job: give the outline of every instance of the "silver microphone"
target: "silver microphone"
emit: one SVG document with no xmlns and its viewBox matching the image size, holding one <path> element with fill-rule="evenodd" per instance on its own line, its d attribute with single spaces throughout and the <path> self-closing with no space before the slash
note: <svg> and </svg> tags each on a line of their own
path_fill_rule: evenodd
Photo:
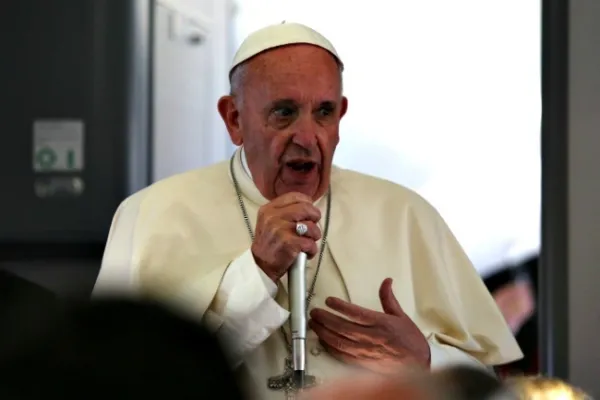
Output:
<svg viewBox="0 0 600 400">
<path fill-rule="evenodd" d="M 303 388 L 305 384 L 306 350 L 306 329 L 307 325 L 306 304 L 306 271 L 307 257 L 306 253 L 300 252 L 297 257 L 293 265 L 290 269 L 288 275 L 289 300 L 290 308 L 290 325 L 292 345 L 292 364 L 294 372 L 294 382 L 297 388 Z"/>
</svg>

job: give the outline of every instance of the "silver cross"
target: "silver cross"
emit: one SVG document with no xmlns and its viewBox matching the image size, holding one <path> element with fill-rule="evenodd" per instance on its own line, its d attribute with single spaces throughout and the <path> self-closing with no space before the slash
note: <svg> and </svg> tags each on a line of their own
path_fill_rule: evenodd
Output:
<svg viewBox="0 0 600 400">
<path fill-rule="evenodd" d="M 296 395 L 300 390 L 312 387 L 316 385 L 316 377 L 309 375 L 305 376 L 305 388 L 297 388 L 294 383 L 293 374 L 292 360 L 289 356 L 285 358 L 284 367 L 284 372 L 280 375 L 269 378 L 267 384 L 269 389 L 277 391 L 284 391 L 286 400 L 292 400 L 296 399 Z"/>
</svg>

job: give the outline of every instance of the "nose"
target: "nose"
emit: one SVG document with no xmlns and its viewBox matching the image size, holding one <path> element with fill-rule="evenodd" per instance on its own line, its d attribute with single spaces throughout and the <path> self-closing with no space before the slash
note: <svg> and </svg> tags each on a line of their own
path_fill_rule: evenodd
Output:
<svg viewBox="0 0 600 400">
<path fill-rule="evenodd" d="M 306 118 L 302 121 L 297 121 L 300 122 L 296 124 L 293 136 L 292 142 L 297 145 L 305 149 L 309 150 L 314 149 L 317 145 L 317 133 L 319 128 L 315 122 L 308 118 Z"/>
</svg>

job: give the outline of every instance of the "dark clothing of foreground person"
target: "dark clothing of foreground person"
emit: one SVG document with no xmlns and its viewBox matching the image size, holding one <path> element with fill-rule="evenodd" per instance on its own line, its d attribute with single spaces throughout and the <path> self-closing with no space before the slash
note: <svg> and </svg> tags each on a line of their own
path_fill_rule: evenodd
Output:
<svg viewBox="0 0 600 400">
<path fill-rule="evenodd" d="M 218 392 L 219 399 L 243 399 L 216 339 L 201 327 L 156 304 L 112 299 L 108 300 L 71 304 L 56 308 L 49 324 L 39 331 L 34 344 L 19 349 L 0 363 L 0 398 L 12 400 L 47 399 L 146 399 L 150 398 L 177 399 L 198 399 L 214 397 Z"/>
</svg>

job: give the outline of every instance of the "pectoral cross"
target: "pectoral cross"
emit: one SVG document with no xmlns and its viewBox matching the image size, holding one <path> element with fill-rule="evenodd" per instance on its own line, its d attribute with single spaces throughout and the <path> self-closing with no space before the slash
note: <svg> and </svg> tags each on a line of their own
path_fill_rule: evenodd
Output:
<svg viewBox="0 0 600 400">
<path fill-rule="evenodd" d="M 293 369 L 291 355 L 285 358 L 283 374 L 269 378 L 267 384 L 269 389 L 277 391 L 285 391 L 285 400 L 292 400 L 296 399 L 296 395 L 300 390 L 312 387 L 316 385 L 316 377 L 309 375 L 305 376 L 305 388 L 297 388 L 293 379 L 294 370 Z"/>
</svg>

